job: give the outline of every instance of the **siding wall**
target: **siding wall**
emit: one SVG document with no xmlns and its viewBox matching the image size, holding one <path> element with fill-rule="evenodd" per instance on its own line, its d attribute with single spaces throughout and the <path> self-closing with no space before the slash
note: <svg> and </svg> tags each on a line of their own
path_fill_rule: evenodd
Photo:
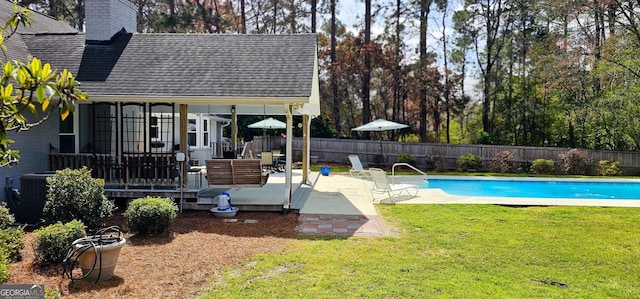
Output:
<svg viewBox="0 0 640 299">
<path fill-rule="evenodd" d="M 50 144 L 59 149 L 59 124 L 58 126 L 59 115 L 55 111 L 46 122 L 40 125 L 35 127 L 29 131 L 17 133 L 13 132 L 9 132 L 9 138 L 15 141 L 11 148 L 20 151 L 21 157 L 18 164 L 11 167 L 6 166 L 0 168 L 0 201 L 6 201 L 6 196 L 5 187 L 8 180 L 13 180 L 12 187 L 19 188 L 20 184 L 20 178 L 23 174 L 30 173 L 47 171 L 48 155 L 50 148 Z"/>
</svg>

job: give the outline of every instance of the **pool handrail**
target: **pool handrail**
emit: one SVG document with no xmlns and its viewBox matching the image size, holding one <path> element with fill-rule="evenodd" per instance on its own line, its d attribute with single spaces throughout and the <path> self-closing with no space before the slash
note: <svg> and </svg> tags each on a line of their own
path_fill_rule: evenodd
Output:
<svg viewBox="0 0 640 299">
<path fill-rule="evenodd" d="M 421 174 L 425 177 L 425 182 L 429 181 L 428 180 L 428 178 L 427 174 L 413 166 L 413 165 L 406 163 L 394 163 L 392 167 L 392 184 L 395 184 L 395 167 L 398 166 L 406 166 L 412 169 Z"/>
</svg>

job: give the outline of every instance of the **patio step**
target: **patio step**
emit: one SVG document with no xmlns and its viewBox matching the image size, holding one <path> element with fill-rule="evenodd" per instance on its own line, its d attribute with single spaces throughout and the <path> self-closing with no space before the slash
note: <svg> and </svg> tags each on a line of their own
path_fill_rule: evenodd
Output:
<svg viewBox="0 0 640 299">
<path fill-rule="evenodd" d="M 200 204 L 217 204 L 217 199 L 216 197 L 223 192 L 227 191 L 229 189 L 225 188 L 207 188 L 198 192 L 197 199 L 197 203 Z"/>
</svg>

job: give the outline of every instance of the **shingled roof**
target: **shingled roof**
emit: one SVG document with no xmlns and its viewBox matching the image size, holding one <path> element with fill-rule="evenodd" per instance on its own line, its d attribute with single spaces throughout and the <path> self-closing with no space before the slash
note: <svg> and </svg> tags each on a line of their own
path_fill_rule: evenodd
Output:
<svg viewBox="0 0 640 299">
<path fill-rule="evenodd" d="M 58 21 L 52 18 L 33 11 L 29 16 L 35 21 L 29 26 L 19 26 L 17 31 L 21 34 L 78 34 L 77 30 L 66 23 Z M 0 3 L 0 19 L 4 25 L 4 23 L 14 11 L 12 2 L 6 0 L 2 0 Z"/>
<path fill-rule="evenodd" d="M 23 41 L 22 36 L 25 35 L 46 34 L 55 35 L 65 35 L 70 34 L 74 35 L 79 34 L 77 30 L 67 24 L 38 13 L 32 12 L 29 16 L 34 22 L 29 26 L 24 26 L 20 25 L 17 29 L 18 34 L 12 35 L 9 39 L 5 40 L 4 44 L 8 49 L 4 56 L 0 57 L 2 61 L 11 60 L 17 60 L 24 61 L 30 55 Z M 14 12 L 12 2 L 4 0 L 0 0 L 0 22 L 4 23 Z"/>
<path fill-rule="evenodd" d="M 206 97 L 309 97 L 311 93 L 316 53 L 316 34 L 280 35 L 229 35 L 207 34 L 135 34 L 123 33 L 108 45 L 85 45 L 84 35 L 38 35 L 22 36 L 32 55 L 50 63 L 56 68 L 66 68 L 74 72 L 82 83 L 82 88 L 91 94 L 110 95 L 120 95 Z"/>
<path fill-rule="evenodd" d="M 67 69 L 73 72 L 81 83 L 81 88 L 90 94 L 90 100 L 169 102 L 190 104 L 225 105 L 245 104 L 250 105 L 272 105 L 284 103 L 318 103 L 317 34 L 271 35 L 187 34 L 145 34 L 120 32 L 111 41 L 93 44 L 87 42 L 84 35 L 66 24 L 37 13 L 31 15 L 35 21 L 32 26 L 20 29 L 17 34 L 5 43 L 9 49 L 7 59 L 24 60 L 30 55 L 51 64 L 54 69 Z M 5 19 L 13 12 L 12 3 L 0 0 L 0 17 Z"/>
</svg>

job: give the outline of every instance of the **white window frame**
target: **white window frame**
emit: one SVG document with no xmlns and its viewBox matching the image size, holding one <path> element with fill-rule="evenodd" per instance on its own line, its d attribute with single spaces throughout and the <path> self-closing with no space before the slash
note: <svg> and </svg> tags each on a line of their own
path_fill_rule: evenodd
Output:
<svg viewBox="0 0 640 299">
<path fill-rule="evenodd" d="M 211 138 L 210 130 L 211 122 L 210 118 L 202 116 L 201 115 L 202 127 L 201 125 L 202 131 L 202 141 L 201 148 L 210 148 L 210 136 Z"/>
</svg>

